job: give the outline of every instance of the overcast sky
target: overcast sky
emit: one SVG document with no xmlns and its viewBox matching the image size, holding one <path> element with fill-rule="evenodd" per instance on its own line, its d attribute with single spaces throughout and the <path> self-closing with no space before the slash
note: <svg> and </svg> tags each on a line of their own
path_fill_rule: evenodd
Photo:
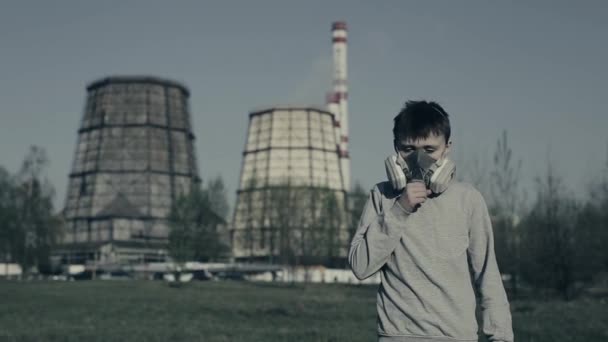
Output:
<svg viewBox="0 0 608 342">
<path fill-rule="evenodd" d="M 330 87 L 331 52 L 330 29 L 332 20 L 346 20 L 349 27 L 350 148 L 353 180 L 369 188 L 386 177 L 382 160 L 391 152 L 392 119 L 407 99 L 430 99 L 439 101 L 452 117 L 454 153 L 459 172 L 465 172 L 475 158 L 491 163 L 491 154 L 502 129 L 507 129 L 514 154 L 523 160 L 522 185 L 532 187 L 534 177 L 543 173 L 550 158 L 568 190 L 583 198 L 585 184 L 606 163 L 608 143 L 608 113 L 606 109 L 608 69 L 608 1 L 590 1 L 245 1 L 0 1 L 0 165 L 15 173 L 31 144 L 44 146 L 51 160 L 48 176 L 57 191 L 55 205 L 62 208 L 85 98 L 85 86 L 93 80 L 110 75 L 153 75 L 181 81 L 189 86 L 199 169 L 204 180 L 222 174 L 233 202 L 238 180 L 250 109 L 277 104 L 324 104 L 324 94 Z"/>
</svg>

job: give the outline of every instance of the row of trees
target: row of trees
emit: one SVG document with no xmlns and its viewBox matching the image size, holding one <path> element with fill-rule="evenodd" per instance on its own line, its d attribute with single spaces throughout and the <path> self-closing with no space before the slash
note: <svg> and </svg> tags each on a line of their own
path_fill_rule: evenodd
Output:
<svg viewBox="0 0 608 342">
<path fill-rule="evenodd" d="M 257 192 L 246 192 L 242 194 L 248 208 L 247 213 L 248 227 L 240 237 L 239 243 L 252 251 L 261 241 L 271 252 L 267 262 L 297 265 L 303 263 L 319 263 L 336 266 L 340 252 L 356 228 L 352 223 L 358 220 L 367 195 L 359 184 L 351 197 L 354 210 L 345 211 L 344 197 L 340 197 L 336 191 L 324 188 L 295 187 L 285 182 Z M 17 173 L 13 175 L 0 166 L 0 261 L 19 263 L 25 273 L 34 269 L 43 271 L 51 269 L 50 254 L 62 237 L 63 227 L 60 213 L 55 213 L 53 206 L 54 189 L 46 177 L 49 160 L 43 148 L 32 146 Z M 204 184 L 196 184 L 186 196 L 178 197 L 173 204 L 168 219 L 170 229 L 168 249 L 172 258 L 179 262 L 192 260 L 207 261 L 225 258 L 231 254 L 227 237 L 229 209 L 225 186 L 220 175 Z M 262 193 L 262 197 L 257 198 L 253 195 Z M 264 207 L 258 206 L 261 199 Z"/>
<path fill-rule="evenodd" d="M 518 292 L 523 282 L 536 288 L 547 288 L 555 290 L 566 299 L 572 299 L 581 288 L 593 281 L 594 276 L 603 271 L 608 271 L 608 251 L 605 247 L 608 242 L 608 163 L 589 181 L 586 191 L 588 195 L 582 199 L 577 199 L 573 192 L 565 185 L 553 166 L 548 162 L 546 174 L 535 178 L 535 197 L 529 205 L 526 192 L 520 185 L 522 161 L 514 159 L 512 151 L 508 144 L 508 134 L 504 131 L 497 143 L 493 156 L 493 166 L 490 172 L 480 172 L 477 164 L 470 173 L 472 180 L 482 191 L 487 201 L 493 222 L 495 250 L 501 272 L 511 275 L 511 288 L 514 293 Z"/>
<path fill-rule="evenodd" d="M 172 206 L 168 219 L 170 228 L 168 249 L 170 255 L 174 261 L 181 263 L 188 261 L 209 261 L 224 257 L 230 252 L 228 244 L 221 237 L 221 232 L 226 226 L 228 211 L 229 210 L 225 188 L 222 178 L 218 176 L 207 184 L 195 184 L 189 193 L 176 199 Z"/>
<path fill-rule="evenodd" d="M 254 260 L 260 250 L 268 262 L 295 266 L 301 264 L 323 264 L 335 267 L 340 258 L 340 250 L 344 248 L 346 230 L 348 223 L 343 195 L 329 188 L 300 186 L 290 184 L 289 180 L 258 187 L 253 178 L 246 190 L 240 193 L 241 209 L 237 214 L 239 222 L 244 222 L 244 228 L 235 230 L 235 243 Z"/>
<path fill-rule="evenodd" d="M 49 161 L 44 150 L 40 147 L 32 146 L 25 158 L 20 169 L 16 174 L 12 174 L 0 166 L 0 261 L 19 263 L 25 275 L 34 269 L 43 271 L 50 268 L 50 254 L 53 247 L 61 237 L 62 227 L 60 217 L 54 213 L 52 200 L 54 193 L 54 189 L 45 176 Z"/>
<path fill-rule="evenodd" d="M 12 174 L 0 166 L 0 261 L 6 263 L 4 273 L 8 273 L 8 263 L 19 263 L 25 276 L 33 271 L 47 272 L 52 271 L 51 253 L 62 237 L 64 229 L 61 213 L 55 213 L 53 206 L 54 189 L 46 176 L 49 160 L 44 149 L 36 146 L 32 146 L 17 173 Z M 222 178 L 218 176 L 205 186 L 196 186 L 189 195 L 177 199 L 168 218 L 170 224 L 169 249 L 173 258 L 178 261 L 197 260 L 205 261 L 229 254 L 229 246 L 220 239 L 219 230 L 225 226 L 229 208 L 224 184 Z"/>
<path fill-rule="evenodd" d="M 176 200 L 169 217 L 171 231 L 169 245 L 170 254 L 174 260 L 181 262 L 191 260 L 207 261 L 220 259 L 229 255 L 228 243 L 233 243 L 241 258 L 291 266 L 318 264 L 335 267 L 346 267 L 345 256 L 348 244 L 354 233 L 368 194 L 359 183 L 345 200 L 345 193 L 323 187 L 296 186 L 288 179 L 259 187 L 254 176 L 239 196 L 240 206 L 236 208 L 239 228 L 233 231 L 234 239 L 229 241 L 226 223 L 227 206 L 224 186 L 221 178 L 217 177 L 206 186 L 196 187 L 187 195 Z"/>
</svg>

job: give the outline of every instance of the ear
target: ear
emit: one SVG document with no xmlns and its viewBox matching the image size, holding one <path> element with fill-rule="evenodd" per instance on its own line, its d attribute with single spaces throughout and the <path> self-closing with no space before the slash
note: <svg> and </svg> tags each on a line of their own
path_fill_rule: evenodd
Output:
<svg viewBox="0 0 608 342">
<path fill-rule="evenodd" d="M 450 154 L 452 147 L 452 141 L 451 139 L 447 142 L 446 147 L 445 151 L 444 149 L 443 157 L 445 157 Z"/>
</svg>

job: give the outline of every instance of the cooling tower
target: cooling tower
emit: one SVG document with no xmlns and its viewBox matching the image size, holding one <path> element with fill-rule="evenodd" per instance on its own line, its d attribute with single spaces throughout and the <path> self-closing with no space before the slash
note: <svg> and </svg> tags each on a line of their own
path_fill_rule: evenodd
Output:
<svg viewBox="0 0 608 342">
<path fill-rule="evenodd" d="M 243 153 L 243 159 L 231 232 L 232 253 L 236 260 L 276 261 L 280 253 L 278 245 L 288 243 L 286 234 L 280 233 L 289 230 L 289 239 L 300 238 L 298 245 L 305 247 L 290 247 L 290 253 L 294 256 L 306 254 L 305 245 L 310 244 L 313 238 L 310 234 L 311 216 L 310 206 L 316 206 L 316 211 L 324 210 L 308 195 L 316 189 L 326 194 L 331 193 L 337 201 L 332 218 L 342 220 L 333 225 L 335 232 L 320 232 L 324 241 L 328 239 L 334 241 L 336 246 L 331 253 L 335 257 L 345 257 L 346 252 L 343 247 L 348 236 L 344 222 L 344 209 L 345 187 L 340 168 L 341 164 L 335 130 L 335 116 L 326 110 L 310 107 L 277 107 L 249 113 L 249 124 L 246 142 Z M 305 190 L 291 193 L 299 198 L 290 199 L 290 195 L 282 194 L 278 201 L 273 190 L 287 186 L 292 189 L 301 189 Z M 307 217 L 296 218 L 299 213 Z M 299 208 L 294 211 L 293 203 Z M 307 202 L 301 198 L 310 198 Z"/>
<path fill-rule="evenodd" d="M 83 262 L 93 259 L 109 262 L 119 262 L 161 260 L 165 259 L 168 230 L 166 219 L 174 199 L 179 195 L 188 191 L 193 182 L 199 182 L 188 102 L 189 90 L 177 82 L 151 77 L 109 77 L 91 83 L 87 88 L 86 104 L 78 133 L 77 145 L 70 175 L 64 212 L 67 229 L 61 254 L 64 262 Z"/>
</svg>

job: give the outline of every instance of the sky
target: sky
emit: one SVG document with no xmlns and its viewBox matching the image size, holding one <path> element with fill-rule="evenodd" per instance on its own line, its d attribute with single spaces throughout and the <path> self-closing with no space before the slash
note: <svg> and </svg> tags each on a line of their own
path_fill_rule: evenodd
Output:
<svg viewBox="0 0 608 342">
<path fill-rule="evenodd" d="M 501 132 L 506 129 L 514 156 L 522 160 L 521 187 L 534 193 L 534 178 L 545 174 L 548 164 L 564 180 L 564 191 L 584 200 L 588 183 L 608 161 L 608 112 L 606 108 L 608 69 L 608 1 L 559 1 L 555 0 L 517 1 L 387 1 L 267 1 L 83 1 L 0 1 L 0 166 L 16 173 L 31 144 L 44 147 L 51 161 L 46 174 L 56 189 L 55 207 L 63 207 L 88 82 L 111 75 L 152 75 L 183 82 L 191 91 L 190 103 L 199 169 L 203 180 L 222 175 L 233 207 L 238 181 L 250 110 L 279 104 L 323 105 L 325 92 L 331 88 L 331 22 L 344 19 L 348 25 L 350 155 L 352 162 L 352 179 L 367 189 L 386 178 L 383 162 L 392 149 L 392 120 L 406 100 L 436 100 L 451 114 L 453 154 L 459 174 L 470 175 L 477 160 L 477 170 L 491 171 L 492 155 Z"/>
</svg>

